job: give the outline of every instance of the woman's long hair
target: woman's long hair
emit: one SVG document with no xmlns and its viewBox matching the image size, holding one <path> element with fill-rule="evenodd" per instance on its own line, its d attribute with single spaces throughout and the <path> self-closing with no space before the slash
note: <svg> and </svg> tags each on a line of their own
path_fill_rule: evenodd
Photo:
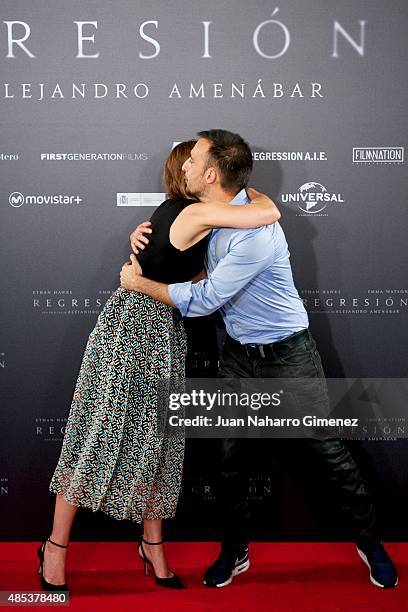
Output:
<svg viewBox="0 0 408 612">
<path fill-rule="evenodd" d="M 189 158 L 191 150 L 197 142 L 194 140 L 190 140 L 181 143 L 174 147 L 164 164 L 163 179 L 164 185 L 169 198 L 195 199 L 186 193 L 184 174 L 182 171 L 182 166 L 187 159 Z"/>
</svg>

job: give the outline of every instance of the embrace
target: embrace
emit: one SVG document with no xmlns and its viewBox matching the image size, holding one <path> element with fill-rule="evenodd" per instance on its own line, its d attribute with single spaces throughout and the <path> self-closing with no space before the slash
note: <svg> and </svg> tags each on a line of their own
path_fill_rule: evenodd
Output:
<svg viewBox="0 0 408 612">
<path fill-rule="evenodd" d="M 183 581 L 169 568 L 162 544 L 162 520 L 175 516 L 182 475 L 185 441 L 181 438 L 161 438 L 157 433 L 157 413 L 156 380 L 167 377 L 182 378 L 185 372 L 186 338 L 182 317 L 204 316 L 219 309 L 225 324 L 226 338 L 222 351 L 219 374 L 223 378 L 325 377 L 317 345 L 310 331 L 308 317 L 293 280 L 288 247 L 275 204 L 266 196 L 247 187 L 252 168 L 252 153 L 247 143 L 237 134 L 219 129 L 198 132 L 198 139 L 176 145 L 164 165 L 164 183 L 169 198 L 156 209 L 150 220 L 139 225 L 131 235 L 132 253 L 120 272 L 120 287 L 110 296 L 88 340 L 76 385 L 60 456 L 49 486 L 56 495 L 52 532 L 38 549 L 40 581 L 45 590 L 68 590 L 65 576 L 66 556 L 71 529 L 78 507 L 100 510 L 117 519 L 128 519 L 142 524 L 142 535 L 137 550 L 146 572 L 152 568 L 157 584 L 170 588 L 183 588 Z M 329 480 L 336 489 L 342 509 L 352 525 L 358 554 L 369 568 L 371 582 L 383 588 L 397 585 L 397 570 L 383 547 L 372 494 L 352 456 L 341 440 L 330 437 L 306 441 L 324 467 Z M 250 568 L 249 549 L 250 519 L 246 502 L 247 486 L 245 475 L 245 439 L 219 439 L 216 492 L 223 535 L 219 557 L 205 571 L 204 584 L 211 588 L 229 585 L 235 576 Z"/>
</svg>

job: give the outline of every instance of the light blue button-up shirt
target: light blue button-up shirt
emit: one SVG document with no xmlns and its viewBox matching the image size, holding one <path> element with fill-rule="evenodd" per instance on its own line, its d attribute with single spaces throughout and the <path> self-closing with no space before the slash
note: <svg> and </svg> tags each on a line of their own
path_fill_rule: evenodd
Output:
<svg viewBox="0 0 408 612">
<path fill-rule="evenodd" d="M 208 278 L 197 283 L 188 282 L 171 284 L 168 288 L 170 297 L 184 317 L 193 317 L 207 315 L 219 309 L 224 320 L 227 333 L 242 344 L 267 344 L 282 340 L 293 333 L 308 327 L 308 316 L 294 284 L 289 258 L 290 256 L 285 236 L 280 224 L 276 223 L 253 229 L 244 229 L 222 228 L 213 230 L 210 237 L 205 262 Z M 230 203 L 236 205 L 242 205 L 250 202 L 243 188 Z"/>
</svg>

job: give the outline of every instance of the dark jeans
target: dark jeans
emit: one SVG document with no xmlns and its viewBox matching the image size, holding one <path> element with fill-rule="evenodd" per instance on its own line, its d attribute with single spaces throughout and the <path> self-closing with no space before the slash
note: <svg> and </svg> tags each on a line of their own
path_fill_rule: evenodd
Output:
<svg viewBox="0 0 408 612">
<path fill-rule="evenodd" d="M 309 330 L 304 330 L 282 341 L 268 346 L 264 356 L 254 349 L 246 348 L 227 335 L 222 353 L 219 377 L 228 378 L 257 378 L 324 377 L 321 359 L 314 340 Z M 339 495 L 341 506 L 351 523 L 356 542 L 362 545 L 379 539 L 372 495 L 353 458 L 341 440 L 329 437 L 322 439 L 305 439 L 304 443 L 310 446 L 321 462 L 330 481 L 334 484 Z M 216 491 L 222 523 L 223 536 L 222 545 L 225 549 L 234 550 L 248 543 L 249 514 L 246 499 L 248 491 L 246 445 L 247 439 L 229 438 L 220 440 L 219 471 L 217 475 Z"/>
</svg>

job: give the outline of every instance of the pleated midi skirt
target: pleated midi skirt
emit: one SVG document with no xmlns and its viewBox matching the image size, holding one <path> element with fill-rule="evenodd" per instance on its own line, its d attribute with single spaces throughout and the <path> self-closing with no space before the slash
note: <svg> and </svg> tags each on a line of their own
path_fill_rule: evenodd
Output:
<svg viewBox="0 0 408 612">
<path fill-rule="evenodd" d="M 159 435 L 157 428 L 157 383 L 160 378 L 184 378 L 187 341 L 182 319 L 177 311 L 140 293 L 119 288 L 111 296 L 99 316 L 95 327 L 89 336 L 77 381 L 59 459 L 49 486 L 51 492 L 62 494 L 68 503 L 96 511 L 100 510 L 116 519 L 129 519 L 140 523 L 144 519 L 172 518 L 175 513 L 180 490 L 185 443 L 183 438 L 166 438 Z"/>
</svg>

